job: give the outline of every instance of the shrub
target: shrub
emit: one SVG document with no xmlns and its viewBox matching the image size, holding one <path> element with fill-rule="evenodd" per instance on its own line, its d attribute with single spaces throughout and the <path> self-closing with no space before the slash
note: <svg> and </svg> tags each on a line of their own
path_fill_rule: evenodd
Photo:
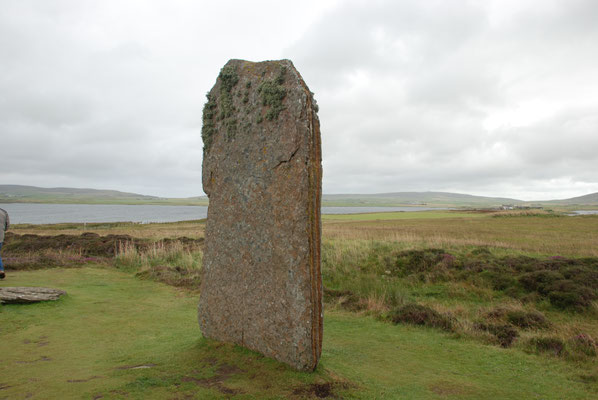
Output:
<svg viewBox="0 0 598 400">
<path fill-rule="evenodd" d="M 590 288 L 598 288 L 598 270 L 593 270 L 586 267 L 580 266 L 573 266 L 575 267 L 570 267 L 563 270 L 563 274 L 565 278 L 571 280 L 580 285 L 586 286 Z"/>
<path fill-rule="evenodd" d="M 521 311 L 513 310 L 515 311 L 510 311 L 506 314 L 508 322 L 518 327 L 526 329 L 539 329 L 548 327 L 549 323 L 545 316 L 541 313 L 537 311 Z"/>
<path fill-rule="evenodd" d="M 172 286 L 180 287 L 184 287 L 192 289 L 198 289 L 201 281 L 201 269 L 190 269 L 179 266 L 156 265 L 158 266 L 148 266 L 136 273 L 136 276 L 143 279 L 149 279 L 165 283 Z"/>
<path fill-rule="evenodd" d="M 324 286 L 324 300 L 327 302 L 335 302 L 343 308 L 352 311 L 361 311 L 365 309 L 365 305 L 361 302 L 359 297 L 352 292 L 348 290 L 339 290 L 329 289 Z"/>
<path fill-rule="evenodd" d="M 596 297 L 595 292 L 586 287 L 577 284 L 570 280 L 562 280 L 554 283 L 547 289 L 549 292 L 548 297 L 552 305 L 561 309 L 568 309 L 578 311 L 583 311 L 591 307 L 592 302 Z"/>
<path fill-rule="evenodd" d="M 490 256 L 492 255 L 490 251 L 487 247 L 480 247 L 473 249 L 470 253 L 471 255 L 478 256 L 476 255 Z"/>
<path fill-rule="evenodd" d="M 505 348 L 510 347 L 515 340 L 519 335 L 518 331 L 512 325 L 506 324 L 477 324 L 475 327 L 480 330 L 486 331 L 492 334 L 497 340 L 500 345 Z"/>
<path fill-rule="evenodd" d="M 512 270 L 523 272 L 531 272 L 539 269 L 537 264 L 538 260 L 534 258 L 526 256 L 521 255 L 517 256 L 506 256 L 499 260 L 500 264 Z"/>
<path fill-rule="evenodd" d="M 504 273 L 504 272 L 497 271 L 491 270 L 493 271 L 484 271 L 480 274 L 489 281 L 491 285 L 494 290 L 504 290 L 508 289 L 517 285 L 517 280 L 513 277 Z"/>
<path fill-rule="evenodd" d="M 548 291 L 547 288 L 556 282 L 564 279 L 563 275 L 558 272 L 550 270 L 541 270 L 537 271 L 526 273 L 520 276 L 519 281 L 526 290 L 531 291 L 536 291 L 541 294 L 546 295 Z"/>
<path fill-rule="evenodd" d="M 586 334 L 582 333 L 573 337 L 570 341 L 572 349 L 579 353 L 581 353 L 587 356 L 594 357 L 597 355 L 598 346 L 595 340 L 590 336 Z"/>
<path fill-rule="evenodd" d="M 393 267 L 395 274 L 399 276 L 404 276 L 416 273 L 428 272 L 442 262 L 448 260 L 447 256 L 451 256 L 441 249 L 426 249 L 422 250 L 410 250 L 401 252 L 397 255 L 395 264 Z M 451 266 L 454 260 L 451 260 Z"/>
<path fill-rule="evenodd" d="M 523 302 L 532 302 L 536 300 L 540 295 L 536 292 L 532 292 L 530 293 L 525 291 L 521 286 L 517 284 L 518 285 L 508 287 L 502 291 L 503 293 L 508 296 L 519 299 Z"/>
<path fill-rule="evenodd" d="M 507 314 L 508 310 L 508 309 L 501 307 L 497 307 L 485 313 L 485 318 L 498 319 L 502 318 Z"/>
<path fill-rule="evenodd" d="M 447 331 L 453 331 L 453 323 L 450 317 L 445 316 L 426 306 L 413 303 L 410 303 L 395 309 L 390 316 L 391 321 L 396 324 L 403 323 L 426 326 L 441 329 Z"/>
<path fill-rule="evenodd" d="M 353 295 L 353 293 L 347 290 L 340 290 L 330 289 L 324 286 L 323 289 L 323 294 L 324 300 L 325 302 L 329 302 L 335 300 L 336 300 L 344 296 L 349 296 Z"/>
<path fill-rule="evenodd" d="M 551 354 L 555 356 L 560 356 L 566 354 L 565 348 L 565 344 L 563 340 L 559 338 L 555 337 L 537 337 L 531 339 L 529 343 L 536 352 L 541 353 L 547 353 Z"/>
<path fill-rule="evenodd" d="M 577 262 L 576 260 L 560 256 L 554 256 L 544 260 L 538 262 L 538 264 L 542 266 L 542 269 L 556 270 L 561 271 L 566 267 L 571 265 L 575 265 Z"/>
</svg>

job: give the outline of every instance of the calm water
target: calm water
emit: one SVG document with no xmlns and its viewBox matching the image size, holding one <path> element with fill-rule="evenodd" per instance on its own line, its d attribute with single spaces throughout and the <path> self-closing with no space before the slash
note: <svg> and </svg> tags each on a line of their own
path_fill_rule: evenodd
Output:
<svg viewBox="0 0 598 400">
<path fill-rule="evenodd" d="M 582 210 L 578 211 L 574 211 L 568 215 L 598 215 L 598 210 Z"/>
<path fill-rule="evenodd" d="M 10 214 L 11 223 L 16 224 L 26 223 L 33 224 L 43 224 L 73 222 L 79 223 L 106 222 L 118 222 L 125 221 L 145 223 L 154 222 L 170 222 L 202 219 L 207 217 L 207 206 L 167 206 L 145 205 L 98 205 L 76 204 L 36 204 L 13 203 L 9 204 L 0 204 L 0 208 L 4 209 Z M 402 211 L 415 211 L 438 210 L 438 208 L 420 207 L 322 207 L 322 214 L 345 214 L 375 212 Z"/>
</svg>

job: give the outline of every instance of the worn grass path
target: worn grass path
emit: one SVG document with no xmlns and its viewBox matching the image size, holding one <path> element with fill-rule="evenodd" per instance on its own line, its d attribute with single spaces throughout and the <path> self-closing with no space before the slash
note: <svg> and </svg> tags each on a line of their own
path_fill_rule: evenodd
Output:
<svg viewBox="0 0 598 400">
<path fill-rule="evenodd" d="M 425 328 L 395 326 L 368 318 L 340 312 L 328 312 L 325 317 L 324 349 L 321 364 L 314 374 L 294 372 L 282 364 L 235 346 L 219 344 L 202 338 L 196 320 L 197 296 L 157 283 L 139 280 L 125 273 L 103 268 L 84 268 L 13 272 L 1 286 L 46 286 L 64 289 L 69 294 L 57 302 L 41 304 L 0 306 L 0 399 L 114 399 L 213 399 L 224 398 L 247 399 L 301 399 L 331 394 L 330 398 L 395 399 L 590 399 L 598 397 L 579 378 L 582 371 L 559 360 L 484 345 Z"/>
</svg>

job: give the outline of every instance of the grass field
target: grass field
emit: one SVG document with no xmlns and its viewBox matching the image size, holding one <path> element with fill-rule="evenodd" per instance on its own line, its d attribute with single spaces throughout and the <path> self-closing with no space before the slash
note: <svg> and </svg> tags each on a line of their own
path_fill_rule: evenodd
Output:
<svg viewBox="0 0 598 400">
<path fill-rule="evenodd" d="M 421 211 L 419 212 L 385 212 L 369 213 L 347 214 L 326 214 L 321 217 L 325 221 L 386 221 L 412 219 L 432 219 L 459 218 L 480 217 L 485 214 L 480 213 L 461 211 Z"/>
<path fill-rule="evenodd" d="M 388 218 L 382 219 L 382 214 L 364 214 L 336 216 L 325 216 L 323 226 L 324 238 L 336 240 L 365 240 L 388 241 L 400 243 L 406 247 L 471 246 L 483 246 L 548 255 L 598 256 L 598 216 L 580 216 L 570 217 L 545 213 L 519 213 L 499 212 L 495 213 L 457 212 L 414 212 L 412 213 L 389 213 Z"/>
<path fill-rule="evenodd" d="M 330 393 L 338 398 L 416 398 L 587 399 L 592 398 L 577 369 L 558 359 L 547 362 L 544 358 L 484 345 L 430 329 L 391 325 L 366 317 L 340 311 L 328 311 L 325 317 L 325 343 L 321 363 L 315 373 L 297 373 L 283 365 L 238 347 L 220 344 L 202 338 L 196 320 L 197 296 L 157 283 L 136 279 L 128 274 L 111 269 L 86 267 L 81 269 L 19 271 L 12 274 L 10 284 L 61 287 L 69 294 L 55 303 L 31 305 L 6 305 L 1 308 L 2 328 L 0 375 L 0 397 L 9 399 L 30 398 L 181 398 L 229 398 L 250 399 L 317 398 L 316 393 Z"/>
<path fill-rule="evenodd" d="M 50 226 L 15 226 L 2 255 L 15 266 L 1 286 L 48 286 L 66 289 L 69 295 L 53 304 L 1 306 L 0 317 L 0 398 L 199 398 L 277 399 L 330 398 L 387 399 L 593 399 L 598 397 L 598 303 L 598 216 L 568 217 L 544 213 L 466 213 L 446 211 L 325 217 L 323 227 L 322 268 L 325 290 L 325 328 L 322 361 L 315 373 L 297 373 L 280 364 L 244 349 L 203 339 L 196 323 L 196 305 L 204 221 L 163 224 L 66 224 Z M 68 244 L 67 248 L 43 247 L 52 242 Z M 43 268 L 50 259 L 56 268 Z M 18 264 L 19 257 L 35 260 Z M 53 236 L 44 239 L 26 234 Z"/>
</svg>

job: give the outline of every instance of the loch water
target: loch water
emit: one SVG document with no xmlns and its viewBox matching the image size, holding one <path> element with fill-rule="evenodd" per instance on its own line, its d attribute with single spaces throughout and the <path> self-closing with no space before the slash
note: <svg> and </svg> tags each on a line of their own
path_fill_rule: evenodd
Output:
<svg viewBox="0 0 598 400">
<path fill-rule="evenodd" d="M 118 205 L 62 204 L 0 203 L 0 208 L 4 209 L 9 213 L 12 224 L 39 224 L 72 223 L 126 222 L 148 223 L 155 222 L 172 222 L 203 219 L 207 217 L 207 206 L 180 206 L 158 205 Z M 424 207 L 417 207 L 322 207 L 322 214 L 345 214 L 400 211 L 407 212 L 433 210 L 438 210 L 438 208 Z"/>
</svg>

